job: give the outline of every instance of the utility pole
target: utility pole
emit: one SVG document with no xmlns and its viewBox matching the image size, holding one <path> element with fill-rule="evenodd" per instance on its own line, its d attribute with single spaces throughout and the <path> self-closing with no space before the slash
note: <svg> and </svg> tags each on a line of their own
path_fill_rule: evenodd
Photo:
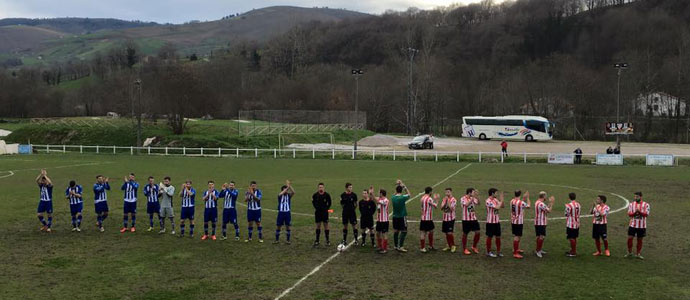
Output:
<svg viewBox="0 0 690 300">
<path fill-rule="evenodd" d="M 355 80 L 356 85 L 355 96 L 355 118 L 354 141 L 354 153 L 356 159 L 357 151 L 358 134 L 359 126 L 358 103 L 358 80 L 360 76 L 364 74 L 364 71 L 360 69 L 353 69 L 352 68 L 351 73 Z"/>
<path fill-rule="evenodd" d="M 409 47 L 406 50 L 409 58 L 408 83 L 408 100 L 407 107 L 408 111 L 407 116 L 407 133 L 411 135 L 415 134 L 415 129 L 413 124 L 415 116 L 414 107 L 412 84 L 413 68 L 413 61 L 416 54 L 419 50 Z"/>
<path fill-rule="evenodd" d="M 613 67 L 617 69 L 617 108 L 616 123 L 620 123 L 620 82 L 622 70 L 624 70 L 628 68 L 628 64 L 624 62 L 620 63 L 615 63 Z M 616 134 L 616 143 L 619 149 L 620 149 L 620 134 Z"/>
<path fill-rule="evenodd" d="M 138 97 L 137 112 L 138 110 L 137 117 L 137 147 L 141 147 L 142 146 L 141 137 L 141 105 L 142 87 L 142 83 L 141 79 L 136 79 L 134 83 L 135 85 L 138 89 Z M 137 154 L 141 153 L 139 148 L 137 148 L 137 149 Z M 132 108 L 133 114 L 134 112 L 134 104 Z"/>
</svg>

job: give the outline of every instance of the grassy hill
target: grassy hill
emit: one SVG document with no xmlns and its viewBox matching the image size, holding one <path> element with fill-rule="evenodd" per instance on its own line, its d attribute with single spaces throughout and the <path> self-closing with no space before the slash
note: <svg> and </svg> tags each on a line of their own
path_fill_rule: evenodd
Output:
<svg viewBox="0 0 690 300">
<path fill-rule="evenodd" d="M 196 53 L 201 54 L 207 53 L 238 41 L 254 41 L 263 42 L 270 38 L 284 33 L 297 24 L 314 21 L 329 22 L 336 22 L 349 18 L 362 18 L 370 15 L 351 11 L 325 8 L 308 8 L 284 6 L 277 6 L 254 10 L 235 17 L 221 20 L 177 25 L 143 26 L 113 30 L 83 31 L 86 27 L 81 27 L 82 32 L 91 32 L 84 34 L 73 34 L 80 26 L 52 26 L 52 28 L 65 29 L 65 32 L 47 29 L 45 23 L 34 26 L 21 25 L 1 26 L 4 20 L 0 20 L 0 42 L 11 39 L 11 43 L 0 43 L 0 56 L 7 58 L 13 57 L 22 58 L 27 65 L 35 62 L 34 58 L 40 56 L 44 62 L 65 61 L 71 59 L 87 59 L 97 51 L 104 51 L 129 39 L 134 40 L 145 54 L 155 54 L 160 47 L 167 42 L 175 44 L 182 54 Z M 25 36 L 22 31 L 31 32 Z M 149 23 L 134 23 L 148 25 Z M 80 22 L 78 18 L 73 22 Z"/>
</svg>

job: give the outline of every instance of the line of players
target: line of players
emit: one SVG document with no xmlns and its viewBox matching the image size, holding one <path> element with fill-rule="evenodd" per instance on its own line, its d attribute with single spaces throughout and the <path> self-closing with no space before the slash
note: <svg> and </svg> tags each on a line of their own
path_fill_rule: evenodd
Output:
<svg viewBox="0 0 690 300">
<path fill-rule="evenodd" d="M 362 191 L 362 200 L 358 201 L 352 185 L 347 182 L 341 197 L 343 237 L 338 249 L 344 248 L 348 238 L 348 225 L 353 229 L 354 245 L 366 246 L 367 234 L 379 253 L 385 254 L 388 250 L 389 219 L 392 215 L 394 249 L 400 252 L 408 252 L 404 245 L 407 234 L 407 203 L 414 199 L 409 189 L 401 180 L 397 180 L 394 194 L 389 201 L 386 189 L 380 189 L 377 196 L 372 186 Z M 469 187 L 459 201 L 454 197 L 452 188 L 446 188 L 441 203 L 439 194 L 433 193 L 433 187 L 426 187 L 420 199 L 421 208 L 420 233 L 420 253 L 435 250 L 433 212 L 439 205 L 442 212 L 442 231 L 445 235 L 447 244 L 443 251 L 456 252 L 454 232 L 458 203 L 462 213 L 462 253 L 466 255 L 479 254 L 480 228 L 475 209 L 480 205 L 477 190 Z M 216 240 L 216 226 L 218 219 L 218 200 L 223 198 L 222 239 L 227 239 L 227 224 L 232 223 L 235 230 L 235 240 L 240 240 L 240 230 L 237 219 L 236 201 L 239 194 L 234 182 L 224 183 L 220 191 L 216 190 L 214 181 L 208 181 L 208 188 L 203 192 L 204 210 L 204 233 L 201 238 Z M 149 177 L 143 190 L 147 200 L 147 213 L 149 217 L 149 232 L 154 230 L 154 214 L 158 216 L 161 234 L 166 232 L 165 219 L 171 220 L 171 234 L 176 234 L 172 202 L 175 190 L 168 177 L 156 185 L 153 177 Z M 641 252 L 650 208 L 649 203 L 642 201 L 642 192 L 635 192 L 634 197 L 635 201 L 629 204 L 628 253 L 624 256 L 642 259 Z M 503 192 L 490 188 L 485 204 L 487 210 L 486 227 L 486 255 L 490 257 L 501 257 L 501 228 L 499 211 L 505 207 Z M 605 195 L 598 195 L 589 212 L 593 215 L 593 230 L 592 235 L 596 245 L 594 256 L 610 256 L 607 238 L 607 217 L 610 211 Z M 513 241 L 513 257 L 519 259 L 523 258 L 520 242 L 523 234 L 524 211 L 532 206 L 528 193 L 517 190 L 509 203 Z M 325 190 L 324 183 L 319 183 L 317 192 L 312 195 L 312 203 L 315 210 L 315 247 L 320 244 L 321 229 L 323 228 L 326 245 L 330 245 L 329 214 L 333 212 L 331 196 Z M 535 255 L 540 258 L 547 253 L 543 247 L 549 215 L 556 199 L 542 191 L 534 203 L 536 243 Z M 261 206 L 262 192 L 252 180 L 244 195 L 247 211 L 248 232 L 245 242 L 252 241 L 253 230 L 256 226 L 259 242 L 264 243 L 261 221 Z M 287 180 L 278 193 L 278 211 L 274 243 L 279 243 L 282 227 L 286 229 L 286 243 L 291 244 L 291 201 L 296 191 Z M 140 186 L 135 180 L 135 175 L 131 173 L 124 178 L 121 189 L 124 194 L 123 225 L 119 232 L 135 232 L 137 193 Z M 571 247 L 565 256 L 576 257 L 582 206 L 576 199 L 576 193 L 568 193 L 569 202 L 565 204 L 566 235 Z M 41 231 L 51 232 L 52 222 L 52 182 L 43 169 L 36 179 L 40 192 L 37 216 L 42 225 Z M 193 238 L 196 191 L 188 179 L 181 187 L 178 194 L 181 198 L 180 238 L 185 236 L 185 221 L 189 221 L 189 236 Z M 96 226 L 100 232 L 104 232 L 104 220 L 108 217 L 107 192 L 110 188 L 109 178 L 99 175 L 93 187 L 95 212 L 97 216 Z M 72 180 L 64 193 L 70 204 L 73 231 L 80 232 L 83 206 L 83 188 Z M 360 213 L 360 237 L 357 226 L 357 207 Z M 474 234 L 471 247 L 467 246 L 470 232 Z M 632 249 L 635 236 L 637 240 L 636 253 Z M 600 248 L 603 241 L 604 251 Z"/>
</svg>

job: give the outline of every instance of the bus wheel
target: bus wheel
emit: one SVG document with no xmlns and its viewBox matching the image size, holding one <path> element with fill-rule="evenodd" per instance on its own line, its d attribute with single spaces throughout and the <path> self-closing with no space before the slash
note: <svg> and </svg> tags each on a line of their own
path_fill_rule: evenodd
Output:
<svg viewBox="0 0 690 300">
<path fill-rule="evenodd" d="M 483 133 L 482 132 L 479 136 L 480 141 L 481 140 L 485 140 L 487 139 L 485 134 Z"/>
<path fill-rule="evenodd" d="M 525 137 L 525 141 L 529 142 L 534 141 L 533 137 L 532 135 L 528 135 Z"/>
</svg>

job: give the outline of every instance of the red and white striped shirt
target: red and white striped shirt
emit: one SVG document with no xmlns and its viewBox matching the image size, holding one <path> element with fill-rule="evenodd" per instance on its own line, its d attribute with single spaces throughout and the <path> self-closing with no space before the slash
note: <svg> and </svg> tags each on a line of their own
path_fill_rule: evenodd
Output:
<svg viewBox="0 0 690 300">
<path fill-rule="evenodd" d="M 443 221 L 452 221 L 456 219 L 456 213 L 457 200 L 453 197 L 449 198 L 445 197 L 447 198 L 444 198 L 442 206 L 448 207 L 447 211 L 443 211 Z"/>
<path fill-rule="evenodd" d="M 461 198 L 462 212 L 462 221 L 475 221 L 477 220 L 475 212 L 475 205 L 478 205 L 479 203 L 478 199 L 472 197 L 467 195 L 466 195 Z"/>
<path fill-rule="evenodd" d="M 629 204 L 628 210 L 628 214 L 630 217 L 630 221 L 629 226 L 635 228 L 646 228 L 647 224 L 646 219 L 649 214 L 650 210 L 649 204 L 643 201 L 638 202 L 633 202 Z"/>
<path fill-rule="evenodd" d="M 429 195 L 426 194 L 421 197 L 420 203 L 421 201 L 421 220 L 424 221 L 432 221 L 433 219 L 433 208 L 437 206 L 437 204 L 435 203 L 433 198 Z"/>
<path fill-rule="evenodd" d="M 389 205 L 389 201 L 390 200 L 385 197 L 380 197 L 378 200 L 378 206 L 379 210 L 378 215 L 378 222 L 388 222 L 389 220 L 389 214 L 388 209 Z"/>
<path fill-rule="evenodd" d="M 497 199 L 492 197 L 490 197 L 486 199 L 487 214 L 487 218 L 486 222 L 489 223 L 498 223 L 500 222 L 499 213 L 499 204 Z"/>
<path fill-rule="evenodd" d="M 581 209 L 580 204 L 576 201 L 571 201 L 571 202 L 565 205 L 565 209 L 566 225 L 567 228 L 575 229 L 579 228 L 580 224 L 580 213 Z"/>
<path fill-rule="evenodd" d="M 524 201 L 523 201 L 518 197 L 515 198 L 510 201 L 511 215 L 511 224 L 523 224 L 524 220 L 524 210 L 525 208 L 529 208 L 529 205 Z"/>
<path fill-rule="evenodd" d="M 607 224 L 607 216 L 610 210 L 609 206 L 603 203 L 595 206 L 592 213 L 593 213 L 593 224 Z"/>
<path fill-rule="evenodd" d="M 543 201 L 539 200 L 538 199 L 535 203 L 535 218 L 534 222 L 535 226 L 546 226 L 547 224 L 547 216 L 550 211 L 549 207 Z"/>
</svg>

